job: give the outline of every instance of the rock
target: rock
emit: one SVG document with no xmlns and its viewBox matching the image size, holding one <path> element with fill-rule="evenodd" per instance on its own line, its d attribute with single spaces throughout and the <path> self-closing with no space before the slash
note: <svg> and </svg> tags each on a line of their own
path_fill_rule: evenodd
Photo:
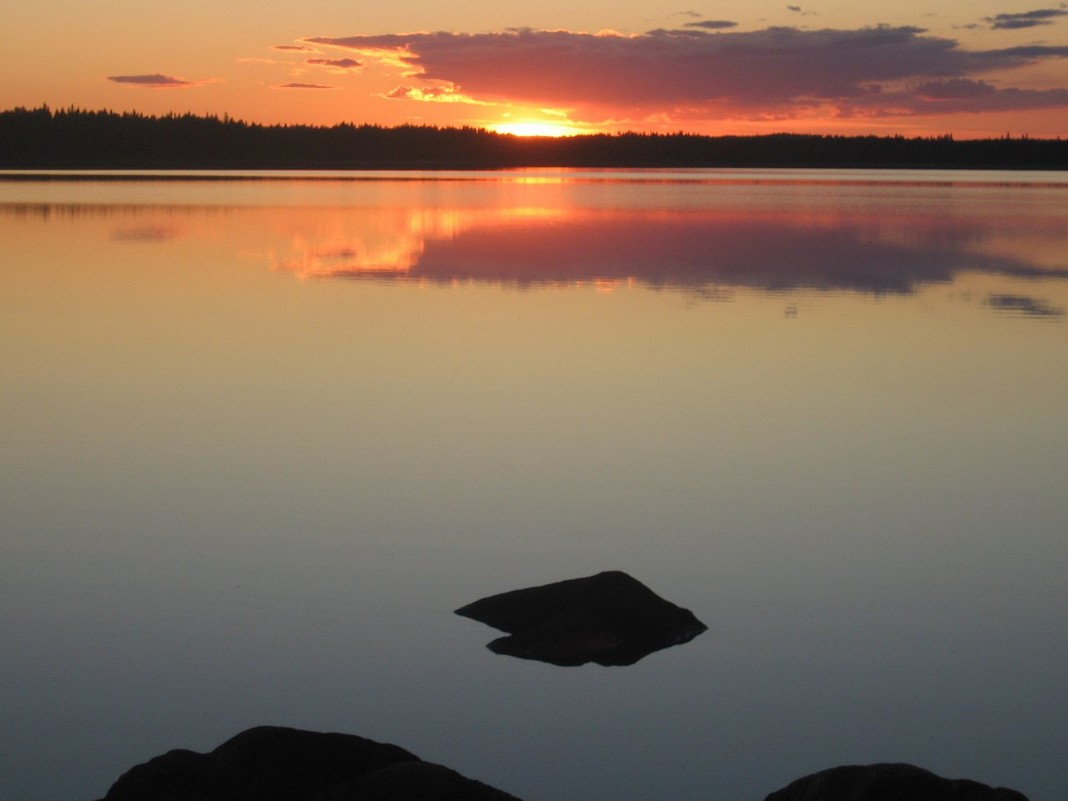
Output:
<svg viewBox="0 0 1068 801">
<path fill-rule="evenodd" d="M 966 779 L 951 780 L 940 777 L 926 770 L 904 763 L 840 766 L 806 776 L 767 796 L 765 801 L 1027 801 L 1025 796 L 1013 790 L 992 787 Z"/>
<path fill-rule="evenodd" d="M 520 801 L 515 797 L 477 781 L 465 777 L 453 770 L 441 765 L 418 760 L 396 763 L 362 776 L 350 783 L 336 786 L 320 796 L 316 801 Z"/>
<path fill-rule="evenodd" d="M 692 613 L 661 598 L 640 582 L 623 572 L 609 571 L 592 576 L 507 592 L 481 599 L 456 610 L 456 614 L 476 620 L 510 634 L 487 644 L 492 652 L 564 666 L 575 666 L 593 662 L 604 666 L 633 664 L 652 652 L 688 642 L 707 629 Z"/>
<path fill-rule="evenodd" d="M 262 726 L 242 732 L 205 755 L 186 750 L 174 750 L 132 768 L 118 779 L 102 801 L 377 801 L 388 798 L 398 801 L 519 801 L 515 797 L 465 777 L 445 767 L 424 762 L 403 748 L 347 734 L 310 732 L 290 728 Z"/>
</svg>

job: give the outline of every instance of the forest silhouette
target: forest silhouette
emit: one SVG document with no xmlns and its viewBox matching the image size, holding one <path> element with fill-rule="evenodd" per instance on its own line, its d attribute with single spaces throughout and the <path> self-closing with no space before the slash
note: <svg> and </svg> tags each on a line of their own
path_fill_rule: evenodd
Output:
<svg viewBox="0 0 1068 801">
<path fill-rule="evenodd" d="M 687 167 L 927 168 L 1068 170 L 1068 140 L 1009 137 L 958 140 L 950 135 L 932 137 L 820 135 L 783 133 L 747 136 L 707 136 L 684 133 L 661 134 L 643 133 L 592 134 L 569 137 L 522 137 L 473 127 L 397 126 L 343 123 L 331 126 L 265 125 L 223 117 L 187 114 L 159 116 L 72 108 L 57 111 L 44 106 L 35 109 L 17 108 L 0 112 L 0 169 L 478 169 L 524 167 L 682 168 Z"/>
</svg>

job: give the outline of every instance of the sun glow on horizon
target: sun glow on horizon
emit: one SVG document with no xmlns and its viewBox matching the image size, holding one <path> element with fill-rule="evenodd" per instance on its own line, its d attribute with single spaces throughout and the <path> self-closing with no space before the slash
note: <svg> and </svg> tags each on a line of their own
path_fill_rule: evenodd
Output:
<svg viewBox="0 0 1068 801">
<path fill-rule="evenodd" d="M 511 121 L 490 125 L 489 129 L 497 133 L 513 135 L 523 137 L 562 137 L 573 136 L 585 133 L 581 128 L 564 122 L 544 121 Z"/>
</svg>

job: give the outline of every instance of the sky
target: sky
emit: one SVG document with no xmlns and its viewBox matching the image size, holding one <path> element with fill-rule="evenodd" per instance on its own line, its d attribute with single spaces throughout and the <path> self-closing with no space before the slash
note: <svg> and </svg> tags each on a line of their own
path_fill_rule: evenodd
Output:
<svg viewBox="0 0 1068 801">
<path fill-rule="evenodd" d="M 600 4 L 547 0 L 534 4 L 512 0 L 395 0 L 387 4 L 363 4 L 345 0 L 195 0 L 166 4 L 111 0 L 84 3 L 2 0 L 7 35 L 0 53 L 0 108 L 51 106 L 163 114 L 211 114 L 270 124 L 416 124 L 474 126 L 515 133 L 557 134 L 628 131 L 746 134 L 785 132 L 841 134 L 1068 137 L 1068 3 L 1057 0 L 898 0 L 892 3 L 815 0 L 750 2 L 629 0 Z"/>
</svg>

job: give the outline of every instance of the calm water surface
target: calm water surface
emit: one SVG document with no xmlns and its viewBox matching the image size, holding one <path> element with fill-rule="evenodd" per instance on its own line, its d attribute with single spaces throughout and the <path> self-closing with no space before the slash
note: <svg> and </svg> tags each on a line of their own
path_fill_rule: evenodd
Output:
<svg viewBox="0 0 1068 801">
<path fill-rule="evenodd" d="M 761 798 L 800 775 L 844 763 L 899 761 L 1020 789 L 1036 801 L 1067 799 L 1068 675 L 1068 174 L 751 171 L 538 172 L 245 176 L 246 180 L 0 180 L 0 799 L 18 801 L 97 799 L 127 767 L 177 746 L 206 751 L 242 729 L 262 723 L 351 732 L 397 744 L 532 801 Z M 562 668 L 490 654 L 492 631 L 451 611 L 486 594 L 610 569 L 624 569 L 710 625 L 705 635 L 625 668 Z"/>
</svg>

